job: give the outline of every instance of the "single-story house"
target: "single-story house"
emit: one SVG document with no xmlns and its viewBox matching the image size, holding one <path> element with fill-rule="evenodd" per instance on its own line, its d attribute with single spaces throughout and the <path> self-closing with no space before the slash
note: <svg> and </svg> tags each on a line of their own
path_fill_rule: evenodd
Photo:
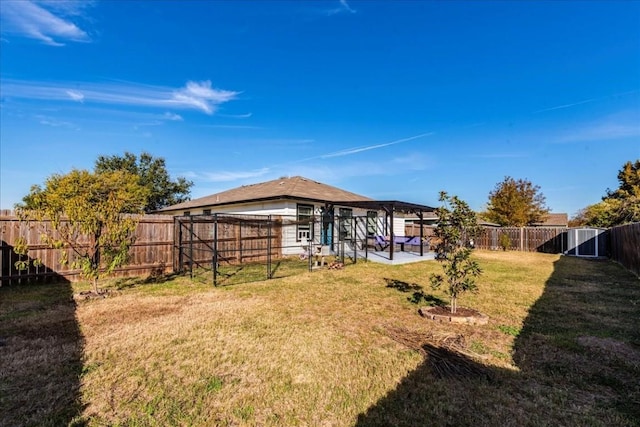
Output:
<svg viewBox="0 0 640 427">
<path fill-rule="evenodd" d="M 434 211 L 428 206 L 397 201 L 377 201 L 365 196 L 325 184 L 300 176 L 280 178 L 265 182 L 242 186 L 207 196 L 187 201 L 158 210 L 156 213 L 178 216 L 223 214 L 261 215 L 273 215 L 296 218 L 298 222 L 294 233 L 289 232 L 284 238 L 287 247 L 301 246 L 310 241 L 323 245 L 333 246 L 342 236 L 336 236 L 336 228 L 351 225 L 343 219 L 356 217 L 365 219 L 366 226 L 362 228 L 360 238 L 366 240 L 367 236 L 381 235 L 391 239 L 395 236 L 404 236 L 404 222 L 400 223 L 394 219 L 394 215 L 400 217 L 407 212 L 422 218 L 424 213 Z M 320 230 L 315 230 L 304 221 L 311 218 L 319 218 L 321 222 Z M 390 258 L 393 259 L 393 245 L 390 245 Z M 343 218 L 339 226 L 335 218 Z"/>
</svg>

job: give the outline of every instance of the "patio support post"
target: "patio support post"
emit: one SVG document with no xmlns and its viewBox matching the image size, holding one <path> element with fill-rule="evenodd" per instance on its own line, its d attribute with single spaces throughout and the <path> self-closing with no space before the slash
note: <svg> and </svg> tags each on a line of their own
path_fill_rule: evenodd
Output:
<svg viewBox="0 0 640 427">
<path fill-rule="evenodd" d="M 422 210 L 421 210 L 417 212 L 419 220 L 420 228 L 420 241 L 419 239 L 420 245 L 420 256 L 424 256 L 424 248 L 423 241 L 424 234 L 423 223 L 423 219 L 424 215 Z"/>
<path fill-rule="evenodd" d="M 390 246 L 389 244 L 390 252 L 390 260 L 393 260 L 394 256 L 395 237 L 394 230 L 394 207 L 392 206 L 390 210 Z"/>
</svg>

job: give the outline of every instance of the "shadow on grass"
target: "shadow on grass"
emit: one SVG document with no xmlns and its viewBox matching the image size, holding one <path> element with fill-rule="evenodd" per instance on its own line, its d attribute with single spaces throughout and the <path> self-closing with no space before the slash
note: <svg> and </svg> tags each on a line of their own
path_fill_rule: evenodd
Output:
<svg viewBox="0 0 640 427">
<path fill-rule="evenodd" d="M 412 292 L 412 295 L 406 299 L 415 304 L 420 304 L 430 306 L 446 306 L 446 301 L 434 295 L 425 293 L 422 285 L 401 281 L 396 279 L 384 278 L 388 288 L 392 288 L 404 293 Z"/>
<path fill-rule="evenodd" d="M 425 361 L 402 380 L 399 385 L 358 417 L 356 426 L 398 426 L 509 425 L 513 426 L 556 425 L 570 426 L 597 425 L 640 426 L 640 291 L 640 281 L 613 262 L 598 262 L 582 259 L 563 257 L 556 262 L 553 273 L 546 283 L 544 293 L 531 308 L 522 328 L 514 343 L 513 356 L 516 370 L 486 365 L 458 351 L 427 344 L 415 349 L 425 355 Z M 405 286 L 397 283 L 393 287 L 413 292 L 415 285 Z"/>
<path fill-rule="evenodd" d="M 84 342 L 76 317 L 76 307 L 70 283 L 26 284 L 0 288 L 0 426 L 50 426 L 85 425 L 80 417 L 83 409 L 80 391 L 80 382 L 83 369 L 82 360 Z"/>
<path fill-rule="evenodd" d="M 116 289 L 120 290 L 129 289 L 141 286 L 152 284 L 160 284 L 170 282 L 180 275 L 176 273 L 162 273 L 164 274 L 153 275 L 153 274 L 146 277 L 125 277 L 117 279 L 113 281 L 113 285 Z"/>
</svg>

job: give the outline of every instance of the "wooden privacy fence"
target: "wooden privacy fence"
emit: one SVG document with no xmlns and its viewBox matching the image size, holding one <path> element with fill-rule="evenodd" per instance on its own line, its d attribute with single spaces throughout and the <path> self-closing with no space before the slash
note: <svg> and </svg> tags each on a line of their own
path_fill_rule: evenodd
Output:
<svg viewBox="0 0 640 427">
<path fill-rule="evenodd" d="M 550 227 L 484 227 L 481 235 L 476 238 L 474 242 L 475 247 L 480 249 L 495 250 L 502 250 L 505 243 L 506 250 L 514 250 L 530 252 L 559 253 L 563 253 L 566 249 L 566 228 Z"/>
<path fill-rule="evenodd" d="M 619 263 L 638 276 L 640 276 L 640 222 L 614 227 L 609 229 L 610 251 L 610 258 Z"/>
<path fill-rule="evenodd" d="M 566 249 L 566 228 L 550 227 L 482 227 L 482 232 L 474 241 L 474 247 L 480 249 L 495 250 L 502 249 L 501 242 L 508 243 L 506 249 L 511 250 L 552 253 L 563 253 Z M 420 234 L 420 226 L 416 224 L 407 224 L 405 227 L 405 236 L 415 236 Z M 435 226 L 424 226 L 423 232 L 425 237 L 433 236 L 435 231 Z M 500 240 L 502 235 L 506 235 L 507 239 Z"/>
<path fill-rule="evenodd" d="M 80 270 L 71 268 L 67 265 L 61 265 L 61 250 L 49 248 L 40 241 L 40 230 L 51 228 L 50 221 L 33 222 L 28 224 L 22 222 L 9 210 L 0 210 L 0 285 L 4 285 L 29 281 L 75 281 L 80 279 Z M 116 270 L 115 276 L 141 276 L 165 272 L 171 269 L 173 249 L 173 218 L 165 215 L 144 215 L 137 226 L 135 242 L 129 252 L 130 256 L 128 264 Z M 20 237 L 25 239 L 28 249 L 28 258 L 14 253 L 14 246 Z M 16 261 L 28 261 L 27 268 L 23 270 L 16 268 Z M 72 259 L 71 249 L 65 249 L 68 259 Z"/>
</svg>

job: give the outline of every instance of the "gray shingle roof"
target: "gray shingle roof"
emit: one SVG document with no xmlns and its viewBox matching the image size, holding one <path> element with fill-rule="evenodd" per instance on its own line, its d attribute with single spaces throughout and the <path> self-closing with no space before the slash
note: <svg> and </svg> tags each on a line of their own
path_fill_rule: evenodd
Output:
<svg viewBox="0 0 640 427">
<path fill-rule="evenodd" d="M 187 209 L 210 206 L 217 206 L 243 202 L 291 198 L 322 202 L 347 201 L 371 201 L 372 199 L 300 176 L 284 177 L 275 180 L 243 186 L 160 209 L 159 212 Z"/>
</svg>

